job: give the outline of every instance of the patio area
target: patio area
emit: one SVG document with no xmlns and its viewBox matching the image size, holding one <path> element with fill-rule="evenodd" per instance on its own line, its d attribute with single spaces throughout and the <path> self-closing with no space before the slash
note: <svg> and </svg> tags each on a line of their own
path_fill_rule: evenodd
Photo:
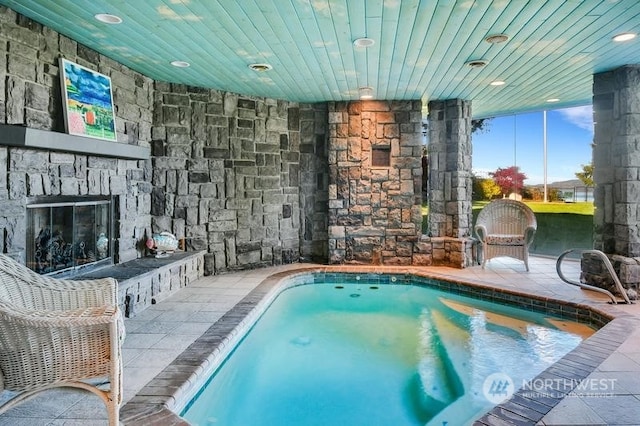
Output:
<svg viewBox="0 0 640 426">
<path fill-rule="evenodd" d="M 442 267 L 385 267 L 325 266 L 309 264 L 298 264 L 204 277 L 165 300 L 146 309 L 134 318 L 126 319 L 127 336 L 123 346 L 124 366 L 124 400 L 122 421 L 126 424 L 176 424 L 174 419 L 160 415 L 145 417 L 126 416 L 132 406 L 144 400 L 154 401 L 147 384 L 152 380 L 162 380 L 161 373 L 190 345 L 211 327 L 226 328 L 224 321 L 215 323 L 269 276 L 277 273 L 312 267 L 342 271 L 356 270 L 399 273 L 418 271 L 440 278 L 472 283 L 550 298 L 595 306 L 602 311 L 623 319 L 629 325 L 633 326 L 640 321 L 640 305 L 609 305 L 606 297 L 596 293 L 581 290 L 561 282 L 556 272 L 555 259 L 534 256 L 530 260 L 531 272 L 526 273 L 521 262 L 505 258 L 493 259 L 484 271 L 478 266 L 462 269 Z M 636 377 L 640 371 L 640 329 L 618 326 L 598 340 L 604 341 L 603 355 L 610 351 L 601 363 L 595 363 L 587 379 L 602 379 L 613 380 L 612 394 L 595 396 L 579 395 L 565 398 L 550 409 L 541 402 L 537 412 L 548 412 L 539 424 L 549 425 L 620 424 L 636 424 L 640 414 L 640 380 Z M 101 401 L 93 395 L 74 390 L 56 390 L 43 393 L 33 400 L 0 416 L 0 425 L 106 425 L 106 411 Z M 536 406 L 516 398 L 498 408 L 498 412 L 482 419 L 484 424 L 529 424 L 527 415 L 536 410 Z M 566 277 L 577 279 L 579 263 L 568 260 L 562 265 Z M 179 383 L 164 380 L 164 390 L 170 394 L 178 389 Z M 165 398 L 158 394 L 158 402 Z"/>
</svg>

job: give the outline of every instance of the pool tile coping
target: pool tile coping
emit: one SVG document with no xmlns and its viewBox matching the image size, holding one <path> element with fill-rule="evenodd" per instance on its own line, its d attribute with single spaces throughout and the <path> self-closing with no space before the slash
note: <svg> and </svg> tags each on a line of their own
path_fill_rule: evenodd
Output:
<svg viewBox="0 0 640 426">
<path fill-rule="evenodd" d="M 201 386 L 277 296 L 287 288 L 329 279 L 338 279 L 346 274 L 359 274 L 363 282 L 405 284 L 410 278 L 416 284 L 482 300 L 505 304 L 527 310 L 553 314 L 594 326 L 599 330 L 532 380 L 547 380 L 558 385 L 545 389 L 550 395 L 532 397 L 520 389 L 511 398 L 499 404 L 475 421 L 473 425 L 534 424 L 538 422 L 619 347 L 640 323 L 640 319 L 616 309 L 613 305 L 592 305 L 588 303 L 577 303 L 538 295 L 521 290 L 503 289 L 470 280 L 459 280 L 441 276 L 415 268 L 404 268 L 360 266 L 316 267 L 303 267 L 270 275 L 198 338 L 121 408 L 121 421 L 127 425 L 189 425 L 178 413 L 182 410 L 197 387 Z"/>
</svg>

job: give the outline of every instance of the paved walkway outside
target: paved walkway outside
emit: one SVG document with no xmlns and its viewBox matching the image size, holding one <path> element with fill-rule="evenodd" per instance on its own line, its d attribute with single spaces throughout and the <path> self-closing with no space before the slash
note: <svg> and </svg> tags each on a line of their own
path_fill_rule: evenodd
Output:
<svg viewBox="0 0 640 426">
<path fill-rule="evenodd" d="M 188 346 L 269 275 L 310 265 L 296 264 L 201 278 L 164 301 L 147 309 L 134 318 L 125 320 L 127 335 L 123 348 L 124 362 L 124 403 L 128 401 Z M 640 330 L 637 330 L 610 356 L 588 378 L 616 379 L 613 394 L 606 397 L 578 396 L 564 399 L 544 417 L 540 424 L 553 425 L 616 424 L 640 425 Z M 555 271 L 555 259 L 534 257 L 530 259 L 530 272 L 526 272 L 522 263 L 508 258 L 492 259 L 484 271 L 478 266 L 461 270 L 443 267 L 418 268 L 437 277 L 450 278 L 532 293 L 543 296 L 582 303 L 596 304 L 606 310 L 618 310 L 640 318 L 640 304 L 611 306 L 607 304 L 607 298 L 597 293 L 585 291 L 562 282 Z M 31 401 L 11 410 L 0 417 L 0 426 L 77 425 L 106 425 L 106 411 L 100 399 L 89 393 L 71 389 L 46 391 Z M 578 281 L 579 263 L 567 260 L 563 267 L 566 277 Z M 380 267 L 380 271 L 390 269 L 395 273 L 401 272 L 404 268 L 386 268 Z"/>
</svg>

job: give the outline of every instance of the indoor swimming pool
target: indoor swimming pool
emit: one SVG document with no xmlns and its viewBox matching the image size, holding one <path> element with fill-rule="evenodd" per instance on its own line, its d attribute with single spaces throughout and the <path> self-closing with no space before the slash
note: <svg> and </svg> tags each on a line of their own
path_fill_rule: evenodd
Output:
<svg viewBox="0 0 640 426">
<path fill-rule="evenodd" d="M 373 280 L 346 274 L 338 279 L 292 286 L 279 294 L 182 411 L 181 416 L 194 425 L 317 425 L 338 424 L 361 425 L 457 425 L 468 424 L 505 398 L 577 346 L 595 331 L 588 326 L 562 318 L 445 292 L 433 287 L 403 282 Z"/>
</svg>

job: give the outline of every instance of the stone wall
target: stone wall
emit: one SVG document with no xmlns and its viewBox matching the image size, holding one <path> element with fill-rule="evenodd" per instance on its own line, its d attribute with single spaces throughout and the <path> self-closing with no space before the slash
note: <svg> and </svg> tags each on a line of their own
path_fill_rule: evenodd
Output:
<svg viewBox="0 0 640 426">
<path fill-rule="evenodd" d="M 363 101 L 359 102 L 329 102 L 329 263 L 347 263 L 351 262 L 381 264 L 408 265 L 413 263 L 414 248 L 421 234 L 422 136 L 421 101 Z"/>
<path fill-rule="evenodd" d="M 145 77 L 5 7 L 0 7 L 0 122 L 59 132 L 64 132 L 64 124 L 58 60 L 61 56 L 111 77 L 117 118 L 117 137 L 119 142 L 148 146 L 151 139 L 152 81 Z M 150 226 L 151 172 L 150 161 L 127 160 L 23 148 L 15 148 L 0 146 L 0 231 L 0 251 L 24 261 L 25 241 L 25 208 L 28 197 L 39 197 L 66 195 L 113 195 L 121 208 L 117 216 L 115 250 L 119 255 L 119 262 L 138 257 L 137 243 Z"/>
<path fill-rule="evenodd" d="M 243 96 L 237 94 L 156 82 L 154 112 L 152 226 L 153 232 L 169 231 L 186 240 L 187 250 L 208 250 L 205 259 L 205 269 L 208 273 L 296 262 L 300 255 L 300 106 L 295 103 Z"/>
</svg>

